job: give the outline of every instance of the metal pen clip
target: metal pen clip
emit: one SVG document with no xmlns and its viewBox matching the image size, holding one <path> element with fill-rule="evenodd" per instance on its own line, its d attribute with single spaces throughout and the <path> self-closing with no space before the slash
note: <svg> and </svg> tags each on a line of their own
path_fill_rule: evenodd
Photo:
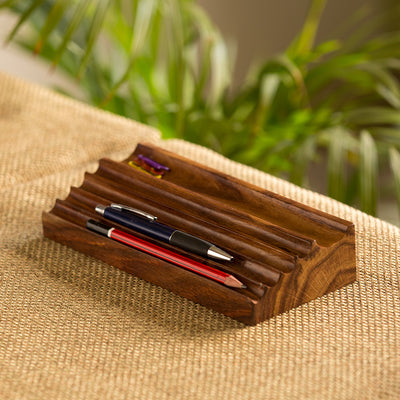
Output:
<svg viewBox="0 0 400 400">
<path fill-rule="evenodd" d="M 111 204 L 110 207 L 117 210 L 122 211 L 126 211 L 146 218 L 153 222 L 156 221 L 157 217 L 150 214 L 144 211 L 130 207 L 124 205 L 116 204 Z"/>
</svg>

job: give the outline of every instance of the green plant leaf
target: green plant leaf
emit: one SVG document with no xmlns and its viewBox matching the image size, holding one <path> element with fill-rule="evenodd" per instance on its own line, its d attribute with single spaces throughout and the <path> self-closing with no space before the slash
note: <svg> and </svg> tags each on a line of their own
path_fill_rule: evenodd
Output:
<svg viewBox="0 0 400 400">
<path fill-rule="evenodd" d="M 366 62 L 368 58 L 367 54 L 361 53 L 352 53 L 348 54 L 341 54 L 331 58 L 322 63 L 318 63 L 310 68 L 307 74 L 305 81 L 310 97 L 314 94 L 325 90 L 327 86 L 340 79 L 348 80 L 352 78 L 357 78 L 354 69 L 356 66 Z"/>
<path fill-rule="evenodd" d="M 182 77 L 184 73 L 183 66 L 183 52 L 185 41 L 183 30 L 182 10 L 178 5 L 177 0 L 166 0 L 163 4 L 163 11 L 165 15 L 161 32 L 165 46 L 164 51 L 166 78 L 168 82 L 168 87 L 170 99 L 177 104 L 182 104 Z"/>
<path fill-rule="evenodd" d="M 318 45 L 314 50 L 310 51 L 305 60 L 307 63 L 319 61 L 320 59 L 328 56 L 335 52 L 337 52 L 342 46 L 341 42 L 338 40 L 329 40 Z"/>
<path fill-rule="evenodd" d="M 309 52 L 313 48 L 315 39 L 323 11 L 325 7 L 327 0 L 313 0 L 309 9 L 307 17 L 300 34 L 290 46 L 288 53 L 293 56 L 304 54 Z"/>
<path fill-rule="evenodd" d="M 219 34 L 214 27 L 205 11 L 195 3 L 187 2 L 189 3 L 184 3 L 184 8 L 187 12 L 189 17 L 193 20 L 194 28 L 196 36 L 198 36 L 198 40 L 194 41 L 192 45 L 194 51 L 197 55 L 197 59 L 195 65 L 191 65 L 195 82 L 195 90 L 193 96 L 193 104 L 201 107 L 205 93 L 205 88 L 210 79 L 213 66 L 211 62 L 211 53 L 215 43 L 218 39 Z"/>
<path fill-rule="evenodd" d="M 83 57 L 80 64 L 77 76 L 80 79 L 86 67 L 90 57 L 92 53 L 93 48 L 100 34 L 102 26 L 106 17 L 108 8 L 110 7 L 110 0 L 98 0 L 96 10 L 90 25 L 88 33 L 86 42 L 86 46 Z"/>
<path fill-rule="evenodd" d="M 210 70 L 212 71 L 208 97 L 207 101 L 210 107 L 215 107 L 216 105 L 221 99 L 224 93 L 231 81 L 231 74 L 229 54 L 227 47 L 223 39 L 219 37 L 215 37 L 210 53 Z"/>
<path fill-rule="evenodd" d="M 360 138 L 360 167 L 359 165 L 360 173 L 360 196 L 361 210 L 371 215 L 376 215 L 377 193 L 378 156 L 375 142 L 370 134 L 366 131 L 362 131 Z"/>
<path fill-rule="evenodd" d="M 366 108 L 361 108 L 350 111 L 345 117 L 346 122 L 350 124 L 354 124 L 362 126 L 369 125 L 391 124 L 396 125 L 400 125 L 400 112 L 394 109 L 386 107 L 364 107 Z"/>
<path fill-rule="evenodd" d="M 115 94 L 122 85 L 128 80 L 136 59 L 142 50 L 145 44 L 148 32 L 151 26 L 151 22 L 154 16 L 155 10 L 155 0 L 151 0 L 149 1 L 139 1 L 136 11 L 134 19 L 128 59 L 128 64 L 124 67 L 124 71 L 117 81 L 108 92 L 107 97 L 104 101 L 104 104 L 108 102 Z M 149 80 L 147 80 L 148 84 Z"/>
<path fill-rule="evenodd" d="M 278 74 L 266 74 L 263 78 L 261 82 L 260 88 L 259 99 L 256 107 L 254 116 L 253 120 L 252 129 L 253 135 L 256 135 L 263 127 L 265 121 L 267 117 L 268 110 L 273 102 L 279 86 L 281 82 L 281 76 Z"/>
<path fill-rule="evenodd" d="M 400 89 L 398 81 L 395 77 L 390 71 L 378 63 L 372 62 L 367 62 L 355 67 L 358 69 L 365 71 L 371 75 L 376 83 L 376 89 L 379 94 L 391 105 L 396 108 L 400 108 Z"/>
<path fill-rule="evenodd" d="M 70 21 L 67 29 L 62 39 L 62 43 L 58 48 L 53 58 L 53 66 L 56 66 L 58 63 L 69 43 L 73 34 L 79 26 L 81 22 L 83 22 L 85 14 L 91 2 L 82 0 L 78 2 L 78 3 L 74 13 Z"/>
<path fill-rule="evenodd" d="M 17 23 L 9 34 L 6 39 L 6 43 L 12 40 L 20 28 L 30 17 L 42 4 L 45 0 L 35 0 L 21 15 Z M 4 5 L 9 6 L 13 4 L 8 5 L 6 4 Z"/>
<path fill-rule="evenodd" d="M 326 131 L 329 135 L 328 156 L 328 195 L 340 201 L 344 201 L 345 197 L 345 184 L 346 180 L 345 173 L 345 165 L 347 146 L 347 139 L 350 134 L 344 127 L 337 127 Z"/>
<path fill-rule="evenodd" d="M 34 47 L 34 53 L 36 54 L 40 53 L 41 50 L 48 37 L 58 24 L 63 16 L 66 9 L 68 5 L 68 1 L 64 0 L 56 0 L 48 13 L 47 18 L 44 25 L 41 30 L 39 37 Z"/>
<path fill-rule="evenodd" d="M 146 1 L 140 1 L 138 4 L 135 17 L 132 31 L 133 31 L 132 39 L 131 44 L 130 54 L 133 59 L 141 52 L 146 42 L 151 24 L 155 14 L 156 8 L 156 4 L 154 0 L 148 0 Z"/>
<path fill-rule="evenodd" d="M 0 8 L 7 7 L 11 7 L 16 0 L 7 0 L 0 2 Z"/>
<path fill-rule="evenodd" d="M 396 128 L 380 127 L 369 127 L 369 132 L 374 138 L 377 141 L 400 147 L 400 127 Z"/>
<path fill-rule="evenodd" d="M 195 89 L 194 94 L 194 100 L 195 104 L 199 104 L 201 102 L 204 90 L 205 90 L 205 86 L 210 75 L 211 61 L 211 52 L 212 46 L 211 42 L 207 40 L 205 42 L 203 39 L 202 46 L 202 56 L 200 62 L 200 66 L 199 70 L 197 74 Z"/>
<path fill-rule="evenodd" d="M 400 59 L 392 58 L 386 58 L 382 59 L 375 60 L 375 62 L 380 65 L 381 65 L 386 68 L 396 70 L 400 70 Z"/>
<path fill-rule="evenodd" d="M 336 35 L 341 37 L 346 36 L 346 40 L 343 44 L 343 51 L 348 53 L 350 52 L 359 51 L 364 48 L 363 44 L 370 41 L 368 39 L 372 36 L 376 36 L 376 32 L 381 32 L 386 30 L 388 26 L 393 26 L 393 24 L 398 25 L 399 6 L 393 4 L 389 8 L 389 12 L 386 7 L 382 7 L 382 11 L 377 10 L 369 4 L 364 4 L 352 17 L 353 21 L 349 20 L 349 24 L 350 31 L 348 34 L 344 33 Z"/>
<path fill-rule="evenodd" d="M 399 213 L 400 211 L 400 155 L 398 151 L 393 147 L 392 146 L 389 150 L 389 156 L 390 164 L 394 179 L 395 184 L 395 188 Z"/>
<path fill-rule="evenodd" d="M 173 67 L 169 69 L 170 81 L 170 86 L 174 87 L 176 104 L 177 106 L 177 111 L 175 115 L 175 130 L 177 138 L 183 138 L 185 117 L 184 100 L 184 81 L 186 74 L 186 65 L 184 57 L 185 41 L 184 24 L 182 11 L 177 0 L 170 1 L 172 16 L 171 20 L 172 22 L 172 32 L 174 44 L 173 43 L 174 49 L 171 54 L 175 59 L 170 65 Z"/>
<path fill-rule="evenodd" d="M 301 98 L 305 100 L 304 103 L 308 105 L 308 97 L 306 85 L 305 85 L 303 73 L 299 67 L 292 61 L 290 57 L 285 54 L 281 54 L 283 55 L 276 56 L 272 58 L 271 63 L 273 65 L 279 66 L 288 72 L 299 90 L 299 95 L 300 93 Z"/>
<path fill-rule="evenodd" d="M 396 31 L 394 32 L 385 32 L 374 38 L 365 44 L 362 49 L 363 51 L 368 53 L 372 56 L 376 56 L 376 54 L 381 54 L 382 50 L 398 46 L 400 42 L 400 32 Z"/>
<path fill-rule="evenodd" d="M 292 170 L 290 176 L 290 181 L 297 185 L 303 186 L 306 175 L 307 168 L 310 163 L 315 157 L 317 146 L 316 139 L 315 135 L 309 135 L 304 141 L 295 151 L 294 156 L 294 160 Z"/>
</svg>

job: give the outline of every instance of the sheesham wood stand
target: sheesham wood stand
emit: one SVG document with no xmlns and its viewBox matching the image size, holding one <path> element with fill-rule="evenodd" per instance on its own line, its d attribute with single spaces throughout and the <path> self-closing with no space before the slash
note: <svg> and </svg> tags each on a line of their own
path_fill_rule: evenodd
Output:
<svg viewBox="0 0 400 400">
<path fill-rule="evenodd" d="M 43 213 L 43 228 L 45 236 L 81 252 L 95 257 L 136 276 L 249 325 L 253 325 L 354 282 L 356 278 L 355 231 L 352 223 L 325 213 L 222 173 L 157 147 L 140 144 L 127 160 L 116 162 L 109 159 L 101 159 L 96 173 L 86 173 L 83 184 L 78 188 L 73 186 L 66 200 L 57 199 L 52 211 Z M 157 216 L 159 221 L 212 242 L 234 256 L 234 262 L 211 261 L 148 238 L 119 225 L 105 220 L 95 213 L 95 205 L 119 203 L 140 209 Z M 230 273 L 246 285 L 247 289 L 231 288 L 87 230 L 84 225 L 89 218 L 94 218 L 174 251 Z M 161 180 L 128 165 L 139 153 L 169 167 L 169 171 Z"/>
</svg>

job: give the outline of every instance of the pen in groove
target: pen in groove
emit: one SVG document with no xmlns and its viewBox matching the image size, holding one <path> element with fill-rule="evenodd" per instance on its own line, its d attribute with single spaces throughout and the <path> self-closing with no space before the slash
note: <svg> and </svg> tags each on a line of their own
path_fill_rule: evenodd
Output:
<svg viewBox="0 0 400 400">
<path fill-rule="evenodd" d="M 157 218 L 143 211 L 119 204 L 111 204 L 110 206 L 96 205 L 95 211 L 105 218 L 148 236 L 199 255 L 219 260 L 228 261 L 232 261 L 233 257 L 222 249 L 209 242 L 169 226 L 156 222 Z"/>
<path fill-rule="evenodd" d="M 245 285 L 232 275 L 225 272 L 180 255 L 127 233 L 106 225 L 98 221 L 90 219 L 86 223 L 86 227 L 90 230 L 139 250 L 147 253 L 153 256 L 189 270 L 221 283 L 227 286 L 238 288 L 246 288 L 246 285 Z"/>
</svg>

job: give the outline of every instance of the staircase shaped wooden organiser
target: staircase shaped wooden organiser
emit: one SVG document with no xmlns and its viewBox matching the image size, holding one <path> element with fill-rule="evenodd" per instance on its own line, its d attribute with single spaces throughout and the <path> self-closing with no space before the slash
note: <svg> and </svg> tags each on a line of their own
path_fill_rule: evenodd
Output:
<svg viewBox="0 0 400 400">
<path fill-rule="evenodd" d="M 65 200 L 57 200 L 53 209 L 43 213 L 43 227 L 45 236 L 86 254 L 93 256 L 127 272 L 249 325 L 253 325 L 353 282 L 356 278 L 354 224 L 348 222 L 271 192 L 252 185 L 154 146 L 139 144 L 133 154 L 123 162 L 101 159 L 96 173 L 86 173 L 83 184 L 79 188 L 73 187 Z M 96 204 L 108 205 L 112 203 L 119 203 L 138 208 L 158 216 L 159 221 L 212 242 L 234 256 L 233 262 L 221 262 L 206 260 L 165 244 L 157 244 L 230 273 L 246 285 L 248 289 L 238 289 L 229 287 L 136 250 L 87 230 L 84 225 L 90 217 L 108 223 L 94 212 Z M 131 167 L 129 164 L 139 153 L 169 167 L 170 171 L 160 179 Z M 111 224 L 146 240 L 153 241 L 124 227 Z"/>
</svg>

